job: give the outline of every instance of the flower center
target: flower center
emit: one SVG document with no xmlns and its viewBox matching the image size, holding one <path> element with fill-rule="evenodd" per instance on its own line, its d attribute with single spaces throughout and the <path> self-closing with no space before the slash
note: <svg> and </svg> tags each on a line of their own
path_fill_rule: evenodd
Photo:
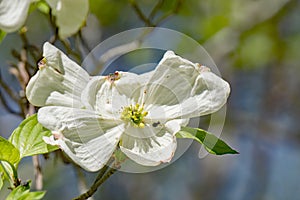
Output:
<svg viewBox="0 0 300 200">
<path fill-rule="evenodd" d="M 122 113 L 121 115 L 121 119 L 125 121 L 130 122 L 136 127 L 143 128 L 145 127 L 144 121 L 144 117 L 149 113 L 146 111 L 144 111 L 144 107 L 139 105 L 140 104 L 135 104 L 137 105 L 131 105 L 127 107 L 124 108 Z"/>
</svg>

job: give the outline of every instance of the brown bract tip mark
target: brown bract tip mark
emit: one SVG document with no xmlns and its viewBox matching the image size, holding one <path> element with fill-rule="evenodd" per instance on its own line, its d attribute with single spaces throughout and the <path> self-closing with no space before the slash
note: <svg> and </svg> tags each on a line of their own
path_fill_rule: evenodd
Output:
<svg viewBox="0 0 300 200">
<path fill-rule="evenodd" d="M 120 79 L 120 74 L 117 70 L 116 72 L 112 73 L 107 76 L 106 77 L 107 81 L 111 82 L 109 83 L 114 83 L 115 81 Z"/>
<path fill-rule="evenodd" d="M 46 58 L 42 58 L 38 63 L 37 65 L 38 65 L 39 70 L 40 70 L 46 67 L 46 62 L 47 62 Z"/>
<path fill-rule="evenodd" d="M 200 73 L 203 72 L 210 72 L 210 69 L 207 67 L 201 64 L 197 63 L 196 62 L 197 69 Z"/>
<path fill-rule="evenodd" d="M 52 134 L 55 140 L 62 139 L 63 137 L 62 133 L 61 132 L 53 131 Z"/>
</svg>

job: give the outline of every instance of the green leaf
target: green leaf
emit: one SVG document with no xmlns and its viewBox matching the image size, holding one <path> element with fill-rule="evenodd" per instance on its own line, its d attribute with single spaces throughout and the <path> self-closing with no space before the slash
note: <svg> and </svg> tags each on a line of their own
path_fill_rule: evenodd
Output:
<svg viewBox="0 0 300 200">
<path fill-rule="evenodd" d="M 30 192 L 21 196 L 18 200 L 39 200 L 43 198 L 46 192 L 44 191 L 39 191 L 35 192 Z"/>
<path fill-rule="evenodd" d="M 0 44 L 4 38 L 5 38 L 6 34 L 7 33 L 2 30 L 0 30 Z"/>
<path fill-rule="evenodd" d="M 5 161 L 0 161 L 0 174 L 2 174 L 1 178 L 3 182 L 6 180 L 10 183 L 11 187 L 13 187 L 15 177 L 16 179 L 17 177 L 17 172 L 15 166 Z"/>
<path fill-rule="evenodd" d="M 45 136 L 50 136 L 52 135 L 51 131 L 43 127 L 37 120 L 37 116 L 38 115 L 34 114 L 23 121 L 14 131 L 9 139 L 11 142 L 13 144 L 19 149 L 21 158 L 28 156 L 29 156 L 48 153 L 58 149 L 58 147 L 46 144 L 43 140 L 44 135 Z"/>
<path fill-rule="evenodd" d="M 50 9 L 47 3 L 43 1 L 40 1 L 36 3 L 36 5 L 39 11 L 45 14 L 49 14 Z"/>
<path fill-rule="evenodd" d="M 10 164 L 14 164 L 19 162 L 20 160 L 20 153 L 19 151 L 14 145 L 4 138 L 0 136 L 0 160 L 6 161 L 10 163 Z"/>
<path fill-rule="evenodd" d="M 39 200 L 43 198 L 46 192 L 45 191 L 31 192 L 30 191 L 30 182 L 26 183 L 28 184 L 21 185 L 17 187 L 7 196 L 6 200 Z"/>
<path fill-rule="evenodd" d="M 4 172 L 1 171 L 1 168 L 0 171 L 0 191 L 3 186 L 4 176 Z"/>
<path fill-rule="evenodd" d="M 211 134 L 204 130 L 197 128 L 186 127 L 182 127 L 181 129 L 176 135 L 177 138 L 184 138 L 193 139 L 204 145 L 206 149 L 209 153 L 217 155 L 230 154 L 238 154 L 238 152 L 229 146 L 223 141 L 212 134 Z"/>
<path fill-rule="evenodd" d="M 28 183 L 24 185 L 21 185 L 17 187 L 14 189 L 13 190 L 7 197 L 6 200 L 19 200 L 19 199 L 21 196 L 26 194 L 29 193 L 30 187 L 30 183 Z"/>
</svg>

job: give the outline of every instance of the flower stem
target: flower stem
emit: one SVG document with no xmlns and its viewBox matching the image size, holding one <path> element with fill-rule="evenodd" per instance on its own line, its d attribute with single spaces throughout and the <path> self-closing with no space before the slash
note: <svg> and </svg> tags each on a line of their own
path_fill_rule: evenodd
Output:
<svg viewBox="0 0 300 200">
<path fill-rule="evenodd" d="M 118 169 L 114 168 L 110 168 L 108 166 L 104 166 L 107 167 L 106 170 L 101 170 L 99 174 L 94 183 L 88 191 L 73 199 L 74 200 L 85 200 L 92 196 L 97 190 L 99 186 L 105 182 L 109 177 L 115 173 Z M 105 174 L 105 171 L 109 168 L 109 169 Z M 99 175 L 103 174 L 102 175 L 102 176 Z M 102 178 L 99 178 L 100 177 Z"/>
</svg>

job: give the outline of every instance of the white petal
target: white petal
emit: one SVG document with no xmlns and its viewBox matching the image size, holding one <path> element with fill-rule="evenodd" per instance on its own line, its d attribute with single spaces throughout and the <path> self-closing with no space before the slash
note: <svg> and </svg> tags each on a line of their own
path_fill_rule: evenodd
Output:
<svg viewBox="0 0 300 200">
<path fill-rule="evenodd" d="M 225 81 L 208 70 L 208 68 L 193 63 L 176 55 L 172 52 L 168 50 L 158 65 L 149 81 L 145 87 L 147 92 L 144 99 L 145 105 L 147 105 L 145 108 L 153 119 L 161 119 L 165 118 L 169 119 L 184 118 L 189 118 L 209 114 L 214 112 L 221 108 L 226 103 L 230 90 L 229 84 Z"/>
<path fill-rule="evenodd" d="M 123 134 L 121 139 L 120 148 L 128 157 L 137 163 L 146 166 L 154 166 L 158 165 L 162 163 L 170 162 L 173 156 L 177 146 L 176 139 L 173 135 L 169 133 L 162 129 L 160 133 L 154 136 L 146 138 L 142 137 L 133 137 L 127 134 Z M 141 133 L 143 131 L 141 128 Z"/>
<path fill-rule="evenodd" d="M 44 51 L 43 55 L 46 60 L 46 63 L 41 64 L 40 67 L 41 68 L 30 80 L 26 88 L 26 95 L 28 99 L 32 104 L 36 106 L 53 105 L 58 105 L 74 107 L 80 108 L 84 105 L 81 102 L 81 94 L 88 82 L 89 76 L 86 71 L 85 71 L 73 61 L 68 58 L 65 54 L 55 47 L 49 43 L 45 43 L 43 51 Z"/>
<path fill-rule="evenodd" d="M 87 0 L 46 0 L 47 2 L 50 6 L 52 10 L 53 15 L 56 16 L 56 24 L 59 28 L 59 34 L 60 38 L 66 38 L 74 34 L 83 26 L 85 21 L 87 17 L 89 6 L 89 1 Z"/>
<path fill-rule="evenodd" d="M 128 106 L 137 102 L 140 95 L 141 89 L 141 85 L 138 78 L 138 75 L 132 73 L 126 72 L 119 72 L 120 78 L 114 81 L 110 80 L 109 77 L 100 76 L 92 78 L 84 90 L 82 94 L 82 102 L 84 103 L 85 107 L 92 110 L 96 110 L 100 113 L 109 118 L 119 118 L 122 111 L 123 107 Z"/>
<path fill-rule="evenodd" d="M 54 137 L 58 139 L 52 142 L 51 138 L 47 140 L 50 144 L 54 144 L 59 146 L 72 160 L 85 169 L 89 171 L 96 171 L 102 168 L 108 161 L 115 149 L 124 130 L 124 125 L 117 121 L 102 119 L 96 112 L 81 109 L 53 106 L 48 106 L 40 109 L 38 113 L 38 121 L 47 128 L 56 133 Z"/>
<path fill-rule="evenodd" d="M 30 4 L 33 1 L 29 0 L 2 0 L 0 3 L 0 29 L 1 29 L 7 32 L 13 32 L 19 29 L 24 24 L 27 17 L 28 11 Z"/>
<path fill-rule="evenodd" d="M 56 140 L 53 135 L 49 136 L 50 137 L 43 136 L 43 141 L 47 144 L 49 144 L 55 146 L 59 146 L 61 141 L 60 139 Z"/>
<path fill-rule="evenodd" d="M 174 135 L 178 132 L 179 132 L 182 126 L 186 126 L 188 124 L 189 120 L 190 119 L 174 119 L 176 120 L 171 120 L 166 123 L 165 126 L 168 132 L 172 133 Z"/>
</svg>

